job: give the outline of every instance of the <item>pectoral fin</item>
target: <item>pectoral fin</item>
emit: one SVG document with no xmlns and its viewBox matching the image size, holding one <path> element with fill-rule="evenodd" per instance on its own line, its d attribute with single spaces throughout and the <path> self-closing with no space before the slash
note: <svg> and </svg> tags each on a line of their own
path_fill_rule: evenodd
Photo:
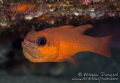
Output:
<svg viewBox="0 0 120 83">
<path fill-rule="evenodd" d="M 75 30 L 80 31 L 81 35 L 82 34 L 87 30 L 93 27 L 91 26 L 93 25 L 88 24 L 86 25 L 79 26 L 74 28 Z"/>
<path fill-rule="evenodd" d="M 77 61 L 72 57 L 67 56 L 63 54 L 60 55 L 67 61 L 71 63 L 76 66 L 78 65 Z"/>
</svg>

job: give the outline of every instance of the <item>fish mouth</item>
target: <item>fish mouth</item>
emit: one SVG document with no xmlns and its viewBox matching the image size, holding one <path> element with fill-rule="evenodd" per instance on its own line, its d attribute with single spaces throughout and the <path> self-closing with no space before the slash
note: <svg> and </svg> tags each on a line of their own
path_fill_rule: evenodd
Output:
<svg viewBox="0 0 120 83">
<path fill-rule="evenodd" d="M 21 44 L 23 48 L 28 47 L 28 45 L 23 41 L 22 40 L 22 44 Z"/>
<path fill-rule="evenodd" d="M 23 48 L 23 52 L 26 58 L 32 62 L 45 62 L 43 59 L 35 57 L 34 55 L 33 57 L 33 53 L 32 55 L 28 50 L 24 49 Z"/>
<path fill-rule="evenodd" d="M 22 43 L 22 47 L 24 48 L 31 47 L 36 53 L 38 51 L 33 44 L 27 42 L 27 44 L 24 40 Z"/>
<path fill-rule="evenodd" d="M 41 56 L 42 57 L 45 55 L 38 56 L 34 56 L 37 55 L 37 52 L 41 52 L 37 50 L 31 43 L 24 41 L 22 42 L 23 52 L 24 54 L 27 59 L 31 60 L 35 59 L 34 60 L 35 63 L 37 60 L 41 61 L 39 60 Z M 32 52 L 34 53 L 31 53 Z"/>
<path fill-rule="evenodd" d="M 23 53 L 24 51 L 25 55 L 32 57 L 30 58 L 39 59 L 36 57 L 28 51 L 24 49 L 23 48 Z"/>
</svg>

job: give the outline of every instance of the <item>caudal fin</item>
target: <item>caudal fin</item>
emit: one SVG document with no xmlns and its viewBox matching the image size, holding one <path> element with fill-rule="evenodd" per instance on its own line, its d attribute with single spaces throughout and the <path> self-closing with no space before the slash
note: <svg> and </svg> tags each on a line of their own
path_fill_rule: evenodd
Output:
<svg viewBox="0 0 120 83">
<path fill-rule="evenodd" d="M 111 35 L 109 36 L 100 38 L 100 43 L 98 47 L 97 53 L 107 57 L 111 57 L 110 46 L 110 42 L 112 39 L 113 35 Z"/>
</svg>

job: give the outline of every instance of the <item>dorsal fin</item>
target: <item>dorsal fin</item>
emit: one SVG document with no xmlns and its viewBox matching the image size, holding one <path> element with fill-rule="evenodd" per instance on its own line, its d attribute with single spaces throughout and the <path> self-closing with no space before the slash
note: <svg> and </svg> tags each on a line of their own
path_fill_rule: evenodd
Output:
<svg viewBox="0 0 120 83">
<path fill-rule="evenodd" d="M 75 29 L 78 31 L 80 31 L 81 35 L 82 34 L 87 30 L 93 27 L 91 26 L 93 25 L 88 24 L 86 25 L 79 26 L 74 28 Z"/>
</svg>

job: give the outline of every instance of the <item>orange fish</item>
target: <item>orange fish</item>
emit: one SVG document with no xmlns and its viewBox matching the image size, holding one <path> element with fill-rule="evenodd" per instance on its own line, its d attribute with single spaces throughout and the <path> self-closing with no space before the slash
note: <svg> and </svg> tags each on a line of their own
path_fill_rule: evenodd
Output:
<svg viewBox="0 0 120 83">
<path fill-rule="evenodd" d="M 45 29 L 37 32 L 33 31 L 29 33 L 28 34 L 25 38 L 23 42 L 22 41 L 23 52 L 26 58 L 33 62 L 56 62 L 67 61 L 65 60 L 72 62 L 75 66 L 76 64 L 76 62 L 74 58 L 73 57 L 76 53 L 86 51 L 94 52 L 102 55 L 107 57 L 111 57 L 110 49 L 109 48 L 109 44 L 112 37 L 112 35 L 105 37 L 92 37 L 84 35 L 83 34 L 85 31 L 93 27 L 92 26 L 92 25 L 87 24 L 89 25 L 84 25 L 76 27 L 67 25 L 68 26 L 63 26 L 51 28 Z"/>
<path fill-rule="evenodd" d="M 27 12 L 35 8 L 36 6 L 37 8 L 37 4 L 26 3 L 22 3 L 24 4 L 18 5 L 16 6 L 11 9 L 13 12 Z"/>
</svg>

